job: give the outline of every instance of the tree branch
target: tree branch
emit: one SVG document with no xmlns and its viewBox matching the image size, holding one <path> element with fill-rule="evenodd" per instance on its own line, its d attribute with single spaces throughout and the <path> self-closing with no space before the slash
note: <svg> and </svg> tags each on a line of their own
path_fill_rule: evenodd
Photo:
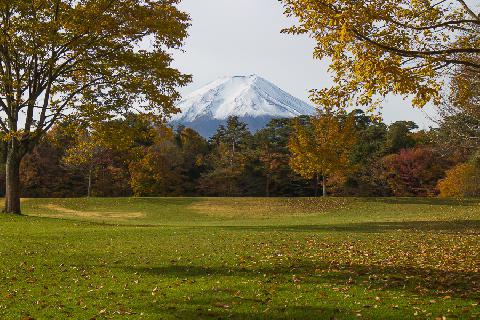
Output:
<svg viewBox="0 0 480 320">
<path fill-rule="evenodd" d="M 457 0 L 467 12 L 470 16 L 472 16 L 475 20 L 480 21 L 480 16 L 476 14 L 475 13 L 466 3 L 464 0 Z"/>
<path fill-rule="evenodd" d="M 406 57 L 410 57 L 425 58 L 429 56 L 444 55 L 448 55 L 464 53 L 480 53 L 480 49 L 472 48 L 458 48 L 439 50 L 423 51 L 409 50 L 405 50 L 386 45 L 378 42 L 362 34 L 355 29 L 351 29 L 352 31 L 359 40 L 365 41 L 377 47 L 386 51 L 394 53 L 398 55 Z M 464 61 L 453 59 L 442 58 L 442 62 L 443 61 L 449 60 L 449 63 L 453 63 L 457 62 L 460 64 L 467 65 L 476 68 L 480 69 L 480 64 L 474 62 Z"/>
<path fill-rule="evenodd" d="M 75 98 L 75 96 L 79 94 L 84 90 L 90 86 L 98 82 L 99 81 L 104 79 L 104 77 L 103 76 L 92 80 L 82 86 L 70 94 L 57 109 L 53 116 L 51 120 L 45 123 L 46 117 L 42 120 L 44 121 L 38 123 L 36 132 L 39 134 L 43 134 L 47 132 L 53 125 L 61 115 L 64 109 L 67 105 L 69 103 Z"/>
<path fill-rule="evenodd" d="M 460 25 L 470 23 L 480 25 L 480 21 L 474 20 L 470 20 L 466 19 L 462 20 L 447 21 L 440 23 L 432 25 L 420 27 L 409 25 L 408 24 L 397 21 L 391 18 L 385 18 L 385 20 L 399 26 L 409 29 L 420 31 L 424 30 L 435 29 L 444 27 Z"/>
</svg>

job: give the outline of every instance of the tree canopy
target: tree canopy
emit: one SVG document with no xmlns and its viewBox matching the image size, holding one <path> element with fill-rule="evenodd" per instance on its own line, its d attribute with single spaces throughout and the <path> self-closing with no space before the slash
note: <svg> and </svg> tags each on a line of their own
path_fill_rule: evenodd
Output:
<svg viewBox="0 0 480 320">
<path fill-rule="evenodd" d="M 299 24 L 283 31 L 294 34 L 307 34 L 316 40 L 315 57 L 319 59 L 327 58 L 331 59 L 330 68 L 334 75 L 335 86 L 313 92 L 313 97 L 320 105 L 333 106 L 345 106 L 351 104 L 375 107 L 381 98 L 391 93 L 406 96 L 413 96 L 413 105 L 421 107 L 429 102 L 440 103 L 440 93 L 449 73 L 459 66 L 466 67 L 476 73 L 480 73 L 480 17 L 473 1 L 461 0 L 368 0 L 283 0 L 287 15 L 299 18 Z"/>
<path fill-rule="evenodd" d="M 22 158 L 58 120 L 67 116 L 78 121 L 102 121 L 134 111 L 162 117 L 175 111 L 174 102 L 180 97 L 176 89 L 189 81 L 190 77 L 171 67 L 171 49 L 179 48 L 187 35 L 189 16 L 177 9 L 178 0 L 40 0 L 36 1 L 2 0 L 0 6 L 0 129 L 8 141 L 9 157 L 7 164 L 7 212 L 19 212 L 18 189 L 15 185 L 17 168 Z"/>
<path fill-rule="evenodd" d="M 354 118 L 351 114 L 345 119 L 330 113 L 324 113 L 311 118 L 305 125 L 298 121 L 294 124 L 294 130 L 288 145 L 291 155 L 290 160 L 290 164 L 293 170 L 305 178 L 315 179 L 315 186 L 317 186 L 319 181 L 319 177 L 322 177 L 323 195 L 326 196 L 326 190 L 325 179 L 331 175 L 346 169 L 352 147 L 355 143 Z"/>
</svg>

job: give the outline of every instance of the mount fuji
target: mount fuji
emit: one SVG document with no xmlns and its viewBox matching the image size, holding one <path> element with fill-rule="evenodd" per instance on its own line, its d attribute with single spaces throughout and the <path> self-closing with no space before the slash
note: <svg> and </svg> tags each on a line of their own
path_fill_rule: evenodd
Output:
<svg viewBox="0 0 480 320">
<path fill-rule="evenodd" d="M 228 117 L 237 116 L 240 121 L 247 123 L 250 130 L 254 132 L 264 127 L 273 118 L 291 118 L 303 115 L 311 115 L 315 113 L 314 107 L 284 91 L 272 83 L 257 75 L 239 76 L 221 78 L 195 91 L 183 99 L 177 106 L 181 112 L 171 117 L 171 122 L 174 126 L 183 125 L 195 130 L 205 137 L 211 137 L 216 131 L 219 125 L 225 124 Z"/>
</svg>

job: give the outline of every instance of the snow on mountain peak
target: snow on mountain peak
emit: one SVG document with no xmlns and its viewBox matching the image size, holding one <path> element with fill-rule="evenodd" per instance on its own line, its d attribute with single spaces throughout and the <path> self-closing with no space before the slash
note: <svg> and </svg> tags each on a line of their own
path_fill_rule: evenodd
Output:
<svg viewBox="0 0 480 320">
<path fill-rule="evenodd" d="M 182 111 L 172 117 L 172 121 L 176 122 L 185 123 L 193 122 L 199 119 L 225 120 L 230 116 L 247 117 L 251 118 L 262 117 L 289 118 L 304 115 L 312 115 L 316 110 L 310 105 L 297 98 L 294 97 L 258 75 L 254 75 L 226 77 L 218 79 L 195 91 L 182 100 L 177 106 Z"/>
</svg>

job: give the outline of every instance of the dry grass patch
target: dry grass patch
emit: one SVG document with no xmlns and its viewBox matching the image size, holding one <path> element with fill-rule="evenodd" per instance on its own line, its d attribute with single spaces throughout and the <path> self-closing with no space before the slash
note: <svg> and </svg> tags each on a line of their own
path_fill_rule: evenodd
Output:
<svg viewBox="0 0 480 320">
<path fill-rule="evenodd" d="M 44 208 L 49 210 L 50 212 L 45 213 L 44 215 L 49 217 L 60 218 L 72 217 L 75 218 L 84 218 L 120 220 L 136 219 L 145 217 L 145 214 L 141 212 L 130 212 L 108 211 L 83 211 L 66 208 L 57 205 L 51 204 L 41 206 Z"/>
<path fill-rule="evenodd" d="M 254 218 L 280 217 L 283 216 L 299 216 L 309 214 L 315 214 L 331 212 L 333 210 L 345 209 L 349 205 L 349 201 L 344 198 L 251 198 L 217 198 L 213 199 L 207 199 L 195 203 L 189 206 L 190 209 L 205 215 L 214 217 L 231 218 L 243 217 Z"/>
</svg>

